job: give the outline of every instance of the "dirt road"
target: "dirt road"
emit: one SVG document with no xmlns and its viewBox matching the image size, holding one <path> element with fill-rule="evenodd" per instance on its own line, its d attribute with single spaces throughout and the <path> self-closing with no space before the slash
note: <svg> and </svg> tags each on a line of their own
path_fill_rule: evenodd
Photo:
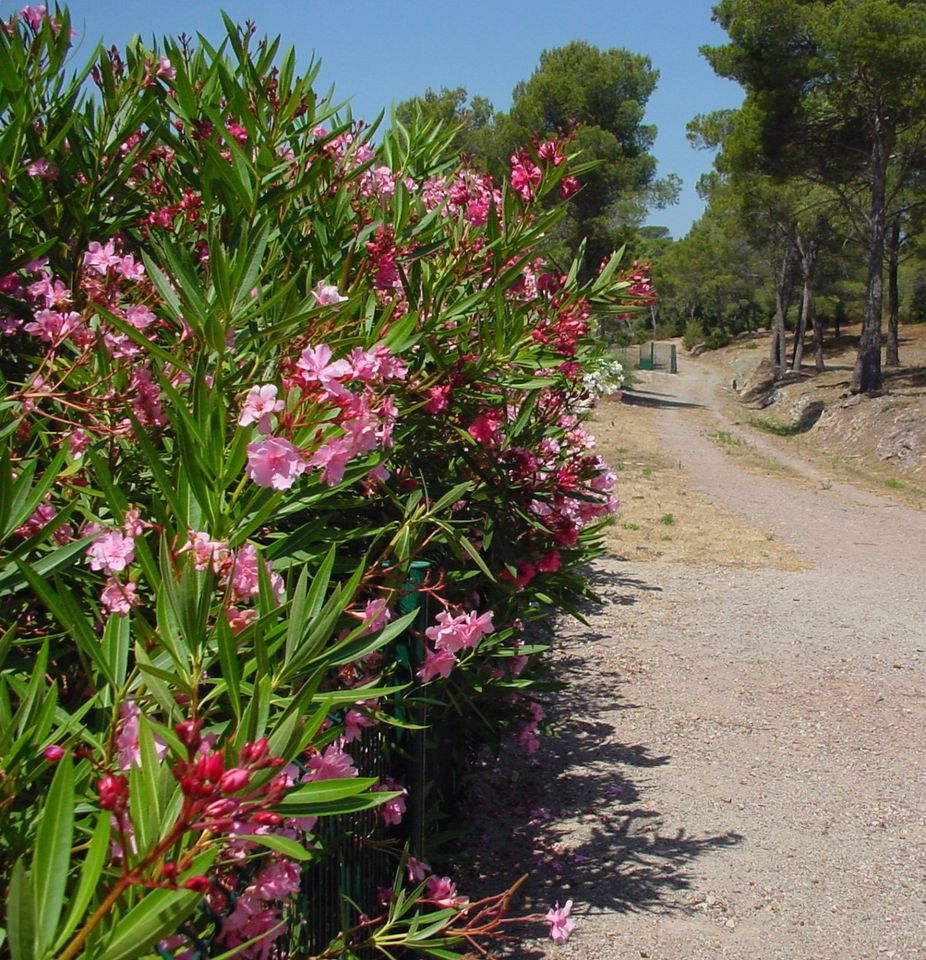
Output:
<svg viewBox="0 0 926 960">
<path fill-rule="evenodd" d="M 485 778 L 484 797 L 501 811 L 478 839 L 489 853 L 476 865 L 490 883 L 520 868 L 528 870 L 531 907 L 572 898 L 578 927 L 566 946 L 531 940 L 518 957 L 780 960 L 849 960 L 926 958 L 926 515 L 838 482 L 763 440 L 762 455 L 787 462 L 792 472 L 755 473 L 708 436 L 719 429 L 735 437 L 740 427 L 713 419 L 718 389 L 702 369 L 688 365 L 678 377 L 655 373 L 640 387 L 664 449 L 680 465 L 688 491 L 747 527 L 768 532 L 797 554 L 805 569 L 704 562 L 647 562 L 610 559 L 597 563 L 596 582 L 605 604 L 590 612 L 590 626 L 563 623 L 555 665 L 570 686 L 556 708 L 560 738 L 548 741 L 530 763 L 509 758 Z M 621 516 L 633 527 L 631 503 Z"/>
</svg>

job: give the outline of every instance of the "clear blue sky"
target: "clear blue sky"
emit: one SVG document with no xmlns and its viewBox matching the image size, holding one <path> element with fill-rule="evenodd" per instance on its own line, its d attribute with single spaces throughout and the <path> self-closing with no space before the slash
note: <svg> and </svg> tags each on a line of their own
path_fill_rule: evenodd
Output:
<svg viewBox="0 0 926 960">
<path fill-rule="evenodd" d="M 235 21 L 254 20 L 260 33 L 281 34 L 285 45 L 293 45 L 305 65 L 313 54 L 321 61 L 320 87 L 333 86 L 338 99 L 349 99 L 355 117 L 372 119 L 384 108 L 432 88 L 464 86 L 470 94 L 486 96 L 498 110 L 508 110 L 514 85 L 532 74 L 542 51 L 581 39 L 603 48 L 621 47 L 648 56 L 661 75 L 645 119 L 659 128 L 654 152 L 659 160 L 659 176 L 676 172 L 685 182 L 678 205 L 652 214 L 650 222 L 668 225 L 676 238 L 683 236 L 703 208 L 694 188 L 699 176 L 710 167 L 710 156 L 688 146 L 684 126 L 694 115 L 740 104 L 740 87 L 715 76 L 698 52 L 699 44 L 724 42 L 726 36 L 710 21 L 711 0 L 575 0 L 569 4 L 557 0 L 264 0 L 74 0 L 69 4 L 78 38 L 87 52 L 98 38 L 119 45 L 134 33 L 145 39 L 183 32 L 215 38 L 223 32 L 219 11 L 224 8 Z M 24 4 L 0 0 L 4 17 Z"/>
</svg>

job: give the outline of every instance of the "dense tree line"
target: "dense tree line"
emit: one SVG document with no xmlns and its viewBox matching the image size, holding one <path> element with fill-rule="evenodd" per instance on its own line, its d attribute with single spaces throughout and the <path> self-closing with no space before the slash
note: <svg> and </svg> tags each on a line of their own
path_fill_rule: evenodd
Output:
<svg viewBox="0 0 926 960">
<path fill-rule="evenodd" d="M 870 393 L 880 389 L 882 358 L 888 366 L 900 364 L 899 321 L 926 321 L 926 57 L 926 4 L 921 0 L 718 0 L 712 11 L 729 40 L 701 51 L 718 75 L 738 81 L 745 93 L 742 107 L 693 118 L 688 137 L 695 146 L 717 151 L 713 171 L 698 184 L 707 209 L 684 238 L 673 241 L 665 229 L 643 225 L 651 211 L 675 201 L 680 182 L 673 176 L 656 179 L 655 128 L 644 123 L 645 107 L 659 77 L 648 58 L 618 48 L 604 51 L 582 41 L 544 52 L 533 75 L 516 86 L 508 114 L 462 88 L 431 91 L 396 108 L 398 122 L 409 123 L 419 115 L 432 122 L 457 126 L 454 147 L 497 176 L 508 172 L 512 153 L 533 135 L 565 138 L 584 163 L 581 184 L 555 234 L 547 238 L 548 254 L 562 261 L 580 252 L 585 275 L 593 274 L 604 252 L 626 243 L 629 257 L 650 264 L 659 296 L 657 304 L 621 334 L 636 338 L 685 334 L 687 342 L 719 346 L 741 331 L 767 326 L 772 329 L 771 360 L 778 371 L 801 368 L 806 346 L 817 370 L 824 368 L 824 341 L 848 322 L 861 322 L 860 344 L 851 383 L 854 391 Z"/>
</svg>

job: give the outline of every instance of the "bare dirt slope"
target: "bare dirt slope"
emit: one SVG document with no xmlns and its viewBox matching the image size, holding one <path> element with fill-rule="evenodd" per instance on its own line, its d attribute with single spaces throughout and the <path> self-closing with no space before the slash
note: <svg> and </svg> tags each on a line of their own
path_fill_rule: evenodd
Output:
<svg viewBox="0 0 926 960">
<path fill-rule="evenodd" d="M 492 888 L 526 870 L 529 908 L 573 898 L 578 929 L 565 947 L 535 939 L 519 950 L 518 957 L 788 960 L 926 958 L 926 514 L 844 483 L 772 444 L 742 457 L 729 438 L 746 429 L 714 417 L 722 405 L 716 382 L 691 363 L 677 377 L 655 373 L 636 395 L 646 404 L 603 409 L 599 431 L 605 455 L 623 463 L 624 490 L 647 490 L 660 497 L 660 468 L 672 492 L 667 502 L 676 522 L 647 518 L 647 498 L 624 500 L 613 548 L 628 558 L 599 561 L 594 574 L 605 604 L 589 612 L 589 625 L 562 623 L 554 668 L 571 685 L 554 707 L 561 737 L 546 742 L 532 760 L 511 756 L 486 774 L 473 808 L 480 854 L 474 868 Z M 662 560 L 632 541 L 648 530 L 665 547 Z M 686 505 L 704 521 L 685 530 Z M 656 452 L 638 441 L 644 433 L 660 442 Z M 678 544 L 701 539 L 698 550 Z"/>
</svg>

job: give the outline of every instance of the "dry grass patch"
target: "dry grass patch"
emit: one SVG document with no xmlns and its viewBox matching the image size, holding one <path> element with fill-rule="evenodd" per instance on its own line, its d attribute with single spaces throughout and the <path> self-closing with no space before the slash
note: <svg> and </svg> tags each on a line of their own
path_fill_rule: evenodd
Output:
<svg viewBox="0 0 926 960">
<path fill-rule="evenodd" d="M 606 544 L 611 553 L 627 559 L 659 560 L 695 564 L 709 563 L 735 567 L 786 569 L 800 569 L 808 566 L 796 552 L 764 531 L 747 524 L 733 513 L 711 503 L 702 495 L 691 489 L 688 476 L 677 461 L 666 454 L 660 444 L 652 410 L 611 401 L 601 404 L 591 425 L 599 444 L 599 451 L 611 465 L 617 475 L 616 493 L 621 505 L 614 524 L 605 531 Z"/>
</svg>

